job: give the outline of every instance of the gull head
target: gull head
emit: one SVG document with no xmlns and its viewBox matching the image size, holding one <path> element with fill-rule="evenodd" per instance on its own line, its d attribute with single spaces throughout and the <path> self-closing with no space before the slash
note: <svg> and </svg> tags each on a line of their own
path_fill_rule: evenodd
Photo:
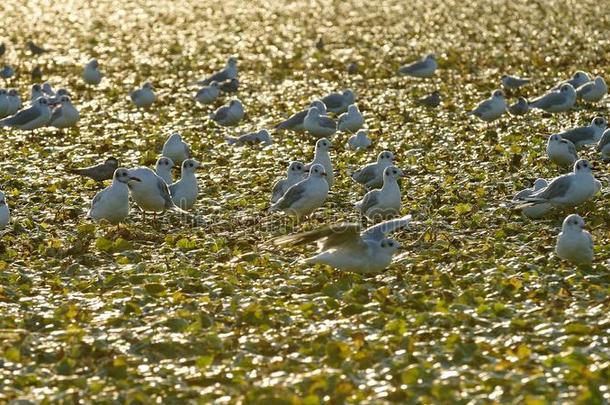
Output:
<svg viewBox="0 0 610 405">
<path fill-rule="evenodd" d="M 321 101 L 319 100 L 315 100 L 310 104 L 310 108 L 315 107 L 317 108 L 320 114 L 326 114 L 326 108 L 325 104 Z"/>
<path fill-rule="evenodd" d="M 5 95 L 9 94 L 8 93 L 5 89 L 0 89 L 0 96 Z"/>
<path fill-rule="evenodd" d="M 501 90 L 496 90 L 492 93 L 492 97 L 494 98 L 498 98 L 503 99 L 504 97 L 504 92 Z"/>
<path fill-rule="evenodd" d="M 359 139 L 363 140 L 367 138 L 367 132 L 364 130 L 359 130 L 355 135 L 357 139 Z"/>
<path fill-rule="evenodd" d="M 397 179 L 401 177 L 404 177 L 404 174 L 402 170 L 394 166 L 390 166 L 384 169 L 384 178 L 391 179 Z"/>
<path fill-rule="evenodd" d="M 140 182 L 141 180 L 137 177 L 131 175 L 128 169 L 124 168 L 117 168 L 114 173 L 113 178 L 115 180 L 119 182 L 127 184 L 132 181 Z"/>
<path fill-rule="evenodd" d="M 42 89 L 40 84 L 37 83 L 32 85 L 31 90 L 34 92 L 40 92 Z"/>
<path fill-rule="evenodd" d="M 242 105 L 242 104 L 239 100 L 235 99 L 236 100 L 231 100 L 229 104 L 229 107 L 236 107 L 243 108 Z"/>
<path fill-rule="evenodd" d="M 563 222 L 562 227 L 562 232 L 581 232 L 585 227 L 585 223 L 583 218 L 577 214 L 571 214 L 566 217 Z"/>
<path fill-rule="evenodd" d="M 151 90 L 151 91 L 155 89 L 154 88 L 152 84 L 153 83 L 147 82 L 145 82 L 142 86 L 143 88 Z"/>
<path fill-rule="evenodd" d="M 105 164 L 111 166 L 115 168 L 118 168 L 118 160 L 114 157 L 110 157 L 105 160 Z"/>
<path fill-rule="evenodd" d="M 594 81 L 596 86 L 606 86 L 606 84 L 604 78 L 600 76 L 597 76 Z"/>
<path fill-rule="evenodd" d="M 358 106 L 355 104 L 350 104 L 348 107 L 348 113 L 350 113 L 354 114 L 359 112 Z"/>
<path fill-rule="evenodd" d="M 392 152 L 388 151 L 384 151 L 379 153 L 377 161 L 379 163 L 386 161 L 384 162 L 393 162 L 394 158 L 394 156 Z"/>
<path fill-rule="evenodd" d="M 167 142 L 178 142 L 182 141 L 182 138 L 180 134 L 176 132 L 174 133 L 173 133 L 168 137 Z"/>
<path fill-rule="evenodd" d="M 237 58 L 232 56 L 233 57 L 229 57 L 227 61 L 227 64 L 231 66 L 236 66 L 237 64 Z"/>
<path fill-rule="evenodd" d="M 545 179 L 541 178 L 537 178 L 534 183 L 534 190 L 540 190 L 548 185 L 548 183 Z"/>
<path fill-rule="evenodd" d="M 197 161 L 193 159 L 187 159 L 183 161 L 182 166 L 182 171 L 184 172 L 193 173 L 201 166 L 200 162 Z"/>
<path fill-rule="evenodd" d="M 600 116 L 594 117 L 591 123 L 592 126 L 605 129 L 607 124 L 607 122 L 605 118 Z"/>
<path fill-rule="evenodd" d="M 91 68 L 96 69 L 99 67 L 99 61 L 98 63 L 97 59 L 91 59 L 88 64 Z"/>
<path fill-rule="evenodd" d="M 343 97 L 347 100 L 349 104 L 353 104 L 355 97 L 354 92 L 350 89 L 348 89 L 343 92 Z"/>
<path fill-rule="evenodd" d="M 69 96 L 65 95 L 63 96 L 61 96 L 59 101 L 61 105 L 67 104 L 71 104 L 71 100 Z"/>
<path fill-rule="evenodd" d="M 288 171 L 289 173 L 298 174 L 303 174 L 304 172 L 304 165 L 302 162 L 298 161 L 293 161 L 289 164 Z"/>
<path fill-rule="evenodd" d="M 19 95 L 19 94 L 16 89 L 11 89 L 8 91 L 8 95 L 14 97 L 18 97 Z"/>
<path fill-rule="evenodd" d="M 380 248 L 384 250 L 391 254 L 392 254 L 398 250 L 399 250 L 401 246 L 399 242 L 393 239 L 389 238 L 385 238 L 380 241 Z"/>
<path fill-rule="evenodd" d="M 216 81 L 212 81 L 211 83 L 210 81 L 209 87 L 215 88 L 219 88 L 220 86 L 220 84 Z"/>
<path fill-rule="evenodd" d="M 256 139 L 263 143 L 267 145 L 271 145 L 273 142 L 269 132 L 267 129 L 262 129 L 257 133 L 256 138 Z"/>
<path fill-rule="evenodd" d="M 319 139 L 316 143 L 316 150 L 324 151 L 328 151 L 331 147 L 331 144 L 329 140 L 325 138 L 321 138 L 323 139 Z"/>
<path fill-rule="evenodd" d="M 66 89 L 64 88 L 60 88 L 56 93 L 57 96 L 70 96 L 70 92 Z"/>
<path fill-rule="evenodd" d="M 582 71 L 576 71 L 572 77 L 573 80 L 578 81 L 589 81 L 589 76 L 586 72 Z"/>
<path fill-rule="evenodd" d="M 429 53 L 431 54 L 427 54 L 424 59 L 427 60 L 434 60 L 432 61 L 436 60 L 436 57 L 434 53 Z"/>
<path fill-rule="evenodd" d="M 592 172 L 593 168 L 589 161 L 585 159 L 579 159 L 574 165 L 574 172 L 575 174 L 582 173 L 586 173 L 590 174 Z"/>
<path fill-rule="evenodd" d="M 572 92 L 574 92 L 574 88 L 571 84 L 567 83 L 566 83 L 562 85 L 561 84 L 560 91 L 562 93 L 567 93 L 571 91 Z"/>
<path fill-rule="evenodd" d="M 315 164 L 311 166 L 309 173 L 309 177 L 318 177 L 316 178 L 326 177 L 327 175 L 323 166 L 319 164 Z"/>
<path fill-rule="evenodd" d="M 40 107 L 47 106 L 48 106 L 49 103 L 47 98 L 43 97 L 41 97 L 36 100 L 37 105 L 42 106 Z"/>
<path fill-rule="evenodd" d="M 174 163 L 171 158 L 166 157 L 162 157 L 157 160 L 156 165 L 157 166 L 155 166 L 157 170 L 161 168 L 169 170 L 173 167 L 174 167 Z"/>
<path fill-rule="evenodd" d="M 557 143 L 561 142 L 562 139 L 561 135 L 557 134 L 552 134 L 548 139 L 548 144 Z"/>
</svg>

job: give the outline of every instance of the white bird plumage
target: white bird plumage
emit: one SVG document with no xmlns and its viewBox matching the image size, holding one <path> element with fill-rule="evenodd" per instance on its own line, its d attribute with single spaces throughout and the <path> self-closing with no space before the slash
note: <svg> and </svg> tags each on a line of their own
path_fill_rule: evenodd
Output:
<svg viewBox="0 0 610 405">
<path fill-rule="evenodd" d="M 314 157 L 313 161 L 305 166 L 305 171 L 308 172 L 313 165 L 318 164 L 322 165 L 325 170 L 325 178 L 330 188 L 334 182 L 334 176 L 333 167 L 329 152 L 332 146 L 330 141 L 326 138 L 322 138 L 317 141 L 315 147 Z"/>
<path fill-rule="evenodd" d="M 155 173 L 165 181 L 169 185 L 173 183 L 173 179 L 172 168 L 174 167 L 174 163 L 172 159 L 166 156 L 162 156 L 156 161 L 155 168 Z"/>
<path fill-rule="evenodd" d="M 369 191 L 363 198 L 354 205 L 364 215 L 371 220 L 384 219 L 397 215 L 400 211 L 401 205 L 401 193 L 398 181 L 399 177 L 404 177 L 404 173 L 398 168 L 394 166 L 390 166 L 385 169 L 383 175 L 383 184 L 382 188 Z"/>
<path fill-rule="evenodd" d="M 199 189 L 196 175 L 195 174 L 197 169 L 201 166 L 200 162 L 193 159 L 187 159 L 182 162 L 181 171 L 181 178 L 176 182 L 169 186 L 169 190 L 174 204 L 184 210 L 190 210 L 194 205 L 197 199 Z"/>
<path fill-rule="evenodd" d="M 297 222 L 323 205 L 328 195 L 329 187 L 325 178 L 326 174 L 323 166 L 319 164 L 313 164 L 310 169 L 308 177 L 292 186 L 291 186 L 277 202 L 270 206 L 270 211 L 281 211 L 288 214 L 296 216 Z"/>
<path fill-rule="evenodd" d="M 163 146 L 161 154 L 171 159 L 175 165 L 181 166 L 182 162 L 186 159 L 191 158 L 191 152 L 189 144 L 185 142 L 180 134 L 175 132 L 168 137 Z"/>
<path fill-rule="evenodd" d="M 557 238 L 555 251 L 558 257 L 576 265 L 592 263 L 594 256 L 594 245 L 592 236 L 589 232 L 585 230 L 585 223 L 583 218 L 576 214 L 571 214 L 565 218 L 562 225 L 562 229 Z"/>
<path fill-rule="evenodd" d="M 93 198 L 90 209 L 87 216 L 97 221 L 105 220 L 116 225 L 123 221 L 128 215 L 130 210 L 129 203 L 129 189 L 128 184 L 131 182 L 138 182 L 140 179 L 130 174 L 126 168 L 117 168 L 114 173 L 111 185 L 100 191 Z"/>
<path fill-rule="evenodd" d="M 347 112 L 340 115 L 338 119 L 337 127 L 339 131 L 343 132 L 347 132 L 354 133 L 360 129 L 364 124 L 364 118 L 362 114 L 359 110 L 357 104 L 350 104 L 348 108 Z"/>
</svg>

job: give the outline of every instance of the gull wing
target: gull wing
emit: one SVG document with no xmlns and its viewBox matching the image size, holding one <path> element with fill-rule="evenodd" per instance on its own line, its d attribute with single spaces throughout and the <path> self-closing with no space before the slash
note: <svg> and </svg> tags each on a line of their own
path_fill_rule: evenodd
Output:
<svg viewBox="0 0 610 405">
<path fill-rule="evenodd" d="M 310 231 L 289 235 L 279 237 L 272 240 L 272 243 L 279 246 L 307 244 L 317 242 L 321 244 L 323 250 L 341 246 L 345 248 L 354 248 L 361 245 L 364 247 L 364 243 L 360 235 L 361 226 L 356 223 L 339 223 L 337 224 L 329 225 Z"/>
<path fill-rule="evenodd" d="M 24 125 L 36 119 L 41 115 L 41 111 L 35 107 L 31 107 L 20 111 L 15 115 L 4 120 L 3 119 L 3 124 L 7 126 L 19 126 Z"/>
<path fill-rule="evenodd" d="M 396 219 L 385 221 L 378 224 L 370 227 L 365 230 L 362 234 L 362 239 L 367 240 L 373 240 L 380 241 L 385 238 L 387 234 L 403 228 L 408 227 L 412 219 L 412 215 L 407 215 L 400 218 Z"/>
</svg>

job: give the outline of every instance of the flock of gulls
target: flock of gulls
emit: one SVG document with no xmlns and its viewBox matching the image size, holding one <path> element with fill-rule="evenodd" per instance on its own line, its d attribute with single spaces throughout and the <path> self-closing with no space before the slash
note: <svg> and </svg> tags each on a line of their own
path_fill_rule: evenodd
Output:
<svg viewBox="0 0 610 405">
<path fill-rule="evenodd" d="M 320 251 L 306 259 L 307 263 L 328 265 L 338 269 L 363 273 L 377 273 L 388 267 L 401 244 L 387 235 L 410 226 L 411 215 L 400 217 L 401 205 L 400 179 L 405 173 L 393 164 L 395 157 L 391 150 L 378 152 L 377 160 L 349 174 L 364 189 L 364 195 L 353 207 L 375 225 L 365 229 L 355 223 L 333 224 L 309 231 L 275 238 L 270 241 L 278 246 L 317 243 Z M 271 132 L 290 131 L 307 133 L 316 140 L 314 158 L 308 163 L 296 160 L 289 162 L 286 176 L 272 186 L 269 211 L 294 215 L 299 223 L 323 205 L 334 183 L 335 173 L 330 153 L 332 136 L 339 131 L 351 135 L 345 147 L 356 151 L 369 149 L 374 145 L 364 128 L 365 120 L 356 103 L 356 95 L 350 89 L 320 98 L 270 129 L 265 129 L 226 139 L 229 145 L 273 145 Z M 88 177 L 98 182 L 112 179 L 112 183 L 93 197 L 87 217 L 119 226 L 130 214 L 130 197 L 140 209 L 144 219 L 147 212 L 156 215 L 168 210 L 184 214 L 194 207 L 199 193 L 196 171 L 202 165 L 193 158 L 189 145 L 178 132 L 167 137 L 154 169 L 146 167 L 123 168 L 113 156 L 96 166 L 68 169 L 69 173 Z M 594 144 L 604 160 L 610 158 L 610 135 L 605 117 L 594 117 L 588 126 L 573 128 L 549 136 L 546 151 L 548 159 L 560 167 L 571 168 L 570 172 L 551 179 L 536 179 L 532 187 L 518 192 L 511 203 L 526 216 L 534 219 L 543 217 L 556 208 L 574 208 L 595 196 L 601 190 L 601 183 L 593 177 L 592 166 L 586 159 L 579 159 L 578 151 Z M 522 96 L 509 105 L 506 94 L 516 92 L 531 79 L 505 75 L 498 80 L 504 90 L 498 89 L 467 113 L 489 124 L 505 114 L 524 115 L 535 109 L 548 113 L 569 112 L 577 102 L 597 103 L 608 93 L 604 79 L 578 70 L 570 79 L 558 84 L 542 95 L 529 101 Z M 55 90 L 49 82 L 31 85 L 29 101 L 24 105 L 17 89 L 0 89 L 0 128 L 32 131 L 43 127 L 68 128 L 78 125 L 80 113 L 72 103 L 70 91 L 63 88 Z M 590 264 L 593 260 L 593 241 L 580 215 L 572 214 L 566 217 L 556 243 L 556 255 L 574 264 Z M 231 56 L 223 69 L 198 82 L 194 100 L 203 105 L 214 105 L 222 94 L 231 95 L 239 91 L 237 59 Z M 237 126 L 244 117 L 245 107 L 238 98 L 234 98 L 208 115 L 209 119 L 223 127 Z M 398 74 L 418 78 L 432 78 L 439 68 L 435 55 L 430 54 L 419 60 L 399 68 Z M 150 109 L 156 101 L 155 87 L 147 81 L 128 95 L 135 108 Z M 83 66 L 82 79 L 89 86 L 99 85 L 104 78 L 99 62 L 94 59 Z M 441 92 L 435 92 L 414 102 L 419 106 L 436 109 L 442 104 Z M 5 228 L 11 219 L 4 194 L 0 192 L 0 227 Z M 48 51 L 30 42 L 27 48 L 34 56 Z M 0 70 L 0 78 L 9 79 L 15 72 L 9 65 Z M 348 73 L 357 72 L 357 64 L 348 65 Z M 180 167 L 180 178 L 175 180 L 172 173 Z M 41 72 L 32 71 L 32 78 L 40 78 Z M 2 43 L 0 50 L 1 57 L 6 48 Z"/>
</svg>

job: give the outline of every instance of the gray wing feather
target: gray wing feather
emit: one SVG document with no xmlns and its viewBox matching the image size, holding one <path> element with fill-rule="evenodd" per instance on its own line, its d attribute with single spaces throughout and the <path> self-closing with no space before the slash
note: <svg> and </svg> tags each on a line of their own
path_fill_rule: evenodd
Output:
<svg viewBox="0 0 610 405">
<path fill-rule="evenodd" d="M 170 184 L 169 186 L 168 184 L 168 189 L 170 193 L 170 195 L 174 195 L 175 192 L 177 188 L 177 182 Z"/>
<path fill-rule="evenodd" d="M 605 130 L 602 136 L 598 143 L 597 148 L 596 146 L 597 151 L 601 152 L 605 145 L 606 146 L 609 142 L 610 144 L 610 130 L 607 130 L 606 132 Z"/>
<path fill-rule="evenodd" d="M 335 121 L 327 117 L 320 117 L 319 122 L 320 126 L 327 128 L 329 128 L 336 129 L 336 125 Z"/>
<path fill-rule="evenodd" d="M 365 195 L 359 208 L 362 213 L 366 213 L 367 211 L 378 203 L 378 195 L 380 191 L 378 190 L 374 190 L 372 191 L 371 191 Z"/>
<path fill-rule="evenodd" d="M 531 103 L 534 107 L 542 109 L 547 109 L 555 105 L 562 104 L 566 102 L 566 97 L 562 94 L 558 92 L 555 92 L 547 94 L 539 99 L 535 100 Z"/>
<path fill-rule="evenodd" d="M 26 124 L 36 119 L 40 116 L 41 112 L 35 106 L 30 108 L 26 109 L 19 112 L 15 115 L 4 120 L 4 124 L 10 126 L 18 126 Z"/>
<path fill-rule="evenodd" d="M 574 144 L 594 139 L 594 129 L 590 127 L 579 127 L 569 130 L 565 131 L 559 134 L 562 138 L 568 140 Z"/>
<path fill-rule="evenodd" d="M 286 120 L 280 123 L 275 126 L 276 129 L 289 129 L 300 124 L 303 124 L 305 117 L 307 114 L 307 110 L 303 110 L 296 113 L 290 117 Z"/>
<path fill-rule="evenodd" d="M 513 197 L 513 201 L 523 200 L 523 199 L 532 195 L 535 191 L 533 187 L 531 188 L 527 188 L 520 191 Z"/>
<path fill-rule="evenodd" d="M 408 65 L 403 66 L 399 68 L 399 72 L 405 74 L 416 72 L 426 67 L 426 61 L 421 60 L 415 62 Z"/>
<path fill-rule="evenodd" d="M 227 107 L 223 107 L 219 109 L 218 109 L 214 115 L 210 118 L 215 121 L 220 121 L 225 119 L 228 115 L 229 108 Z"/>
<path fill-rule="evenodd" d="M 352 174 L 352 178 L 359 183 L 364 184 L 365 184 L 374 179 L 376 176 L 375 166 L 373 165 L 368 165 L 358 171 L 357 171 Z"/>
<path fill-rule="evenodd" d="M 578 88 L 577 91 L 577 95 L 580 96 L 584 95 L 592 91 L 596 87 L 594 83 L 586 83 Z"/>
<path fill-rule="evenodd" d="M 230 79 L 226 71 L 224 70 L 223 70 L 212 75 L 206 79 L 200 82 L 199 83 L 203 85 L 208 85 L 213 81 L 222 82 L 226 80 Z"/>
<path fill-rule="evenodd" d="M 341 223 L 327 226 L 310 231 L 279 237 L 272 240 L 275 245 L 287 245 L 308 244 L 314 242 L 323 241 L 323 247 L 326 249 L 337 246 L 348 244 L 359 244 L 363 243 L 360 234 L 361 228 L 360 224 L 354 223 Z"/>
<path fill-rule="evenodd" d="M 139 98 L 141 94 L 141 91 L 142 90 L 138 89 L 133 91 L 130 93 L 130 98 L 134 101 L 138 98 Z"/>
<path fill-rule="evenodd" d="M 105 190 L 101 190 L 103 191 L 98 192 L 94 197 L 92 201 L 92 203 L 91 207 L 94 207 L 103 197 Z"/>
<path fill-rule="evenodd" d="M 49 125 L 52 126 L 54 121 L 59 118 L 61 117 L 63 111 L 61 106 L 54 109 L 50 119 L 49 121 Z"/>
<path fill-rule="evenodd" d="M 407 215 L 400 218 L 386 221 L 380 223 L 376 225 L 370 227 L 365 230 L 362 234 L 362 239 L 367 240 L 375 240 L 379 241 L 386 237 L 387 234 L 395 231 L 402 228 L 408 227 L 412 219 L 412 215 Z"/>
<path fill-rule="evenodd" d="M 531 199 L 534 201 L 544 200 L 548 200 L 564 196 L 570 187 L 571 183 L 571 175 L 565 175 L 556 178 L 550 182 L 547 187 L 533 194 L 526 198 L 526 200 Z"/>
<path fill-rule="evenodd" d="M 326 106 L 329 109 L 333 109 L 341 107 L 343 104 L 343 96 L 338 94 L 333 93 L 333 94 L 328 95 L 321 100 Z"/>
<path fill-rule="evenodd" d="M 292 186 L 286 191 L 284 195 L 277 203 L 277 208 L 282 209 L 286 209 L 290 208 L 293 204 L 299 200 L 304 196 L 306 189 L 306 185 L 302 182 Z"/>
<path fill-rule="evenodd" d="M 284 185 L 286 184 L 287 180 L 283 179 L 278 181 L 277 181 L 274 186 L 272 191 L 272 195 L 271 202 L 274 203 L 276 202 L 283 196 L 284 192 Z"/>
<path fill-rule="evenodd" d="M 163 179 L 159 177 L 157 180 L 157 187 L 162 197 L 164 198 L 165 202 L 165 206 L 166 208 L 170 208 L 174 206 L 175 205 L 171 197 L 171 195 L 169 189 L 167 185 Z"/>
</svg>

